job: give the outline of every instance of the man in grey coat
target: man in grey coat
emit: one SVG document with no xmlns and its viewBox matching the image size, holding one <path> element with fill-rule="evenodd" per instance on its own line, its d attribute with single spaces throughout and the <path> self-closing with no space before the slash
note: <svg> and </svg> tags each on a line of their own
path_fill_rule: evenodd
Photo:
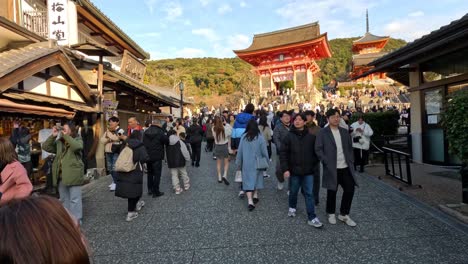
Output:
<svg viewBox="0 0 468 264">
<path fill-rule="evenodd" d="M 329 109 L 326 114 L 329 124 L 329 126 L 320 130 L 317 136 L 315 147 L 316 154 L 323 164 L 323 172 L 322 187 L 327 189 L 327 202 L 326 211 L 328 215 L 328 220 L 330 224 L 336 224 L 335 209 L 336 211 L 336 196 L 338 184 L 343 187 L 343 194 L 341 204 L 340 213 L 337 218 L 353 228 L 356 224 L 349 216 L 350 210 L 355 189 L 357 185 L 356 177 L 354 173 L 354 159 L 353 154 L 352 141 L 349 133 L 346 129 L 339 127 L 340 121 L 340 114 L 338 110 L 334 109 Z"/>
<path fill-rule="evenodd" d="M 277 155 L 276 166 L 276 176 L 278 181 L 278 185 L 277 186 L 278 190 L 283 190 L 284 186 L 284 181 L 285 181 L 282 170 L 281 169 L 279 155 L 280 157 L 280 153 L 281 145 L 284 140 L 288 134 L 289 133 L 291 116 L 290 112 L 284 110 L 281 114 L 279 122 L 277 123 L 273 132 L 273 140 L 275 144 L 276 148 Z"/>
</svg>

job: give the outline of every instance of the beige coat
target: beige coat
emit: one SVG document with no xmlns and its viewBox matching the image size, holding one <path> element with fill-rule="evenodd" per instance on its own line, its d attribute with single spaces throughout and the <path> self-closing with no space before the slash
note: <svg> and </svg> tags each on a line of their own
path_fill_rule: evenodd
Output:
<svg viewBox="0 0 468 264">
<path fill-rule="evenodd" d="M 107 129 L 101 138 L 100 137 L 100 142 L 105 145 L 105 152 L 108 153 L 112 153 L 112 149 L 111 151 L 112 146 L 112 142 L 116 142 L 120 141 L 118 135 L 108 130 Z"/>
</svg>

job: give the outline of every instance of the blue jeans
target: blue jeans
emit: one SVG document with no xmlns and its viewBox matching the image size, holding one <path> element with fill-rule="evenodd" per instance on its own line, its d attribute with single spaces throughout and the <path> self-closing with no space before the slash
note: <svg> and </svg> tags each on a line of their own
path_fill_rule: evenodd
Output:
<svg viewBox="0 0 468 264">
<path fill-rule="evenodd" d="M 296 208 L 297 204 L 298 194 L 300 188 L 302 187 L 304 197 L 308 216 L 308 220 L 312 220 L 316 217 L 315 210 L 313 191 L 314 175 L 299 176 L 295 175 L 291 175 L 290 180 L 289 206 L 289 208 Z"/>
<path fill-rule="evenodd" d="M 105 153 L 106 157 L 106 163 L 107 169 L 110 173 L 112 177 L 113 181 L 113 183 L 116 183 L 116 174 L 114 168 L 115 170 L 115 163 L 117 159 L 119 154 L 117 153 Z"/>
</svg>

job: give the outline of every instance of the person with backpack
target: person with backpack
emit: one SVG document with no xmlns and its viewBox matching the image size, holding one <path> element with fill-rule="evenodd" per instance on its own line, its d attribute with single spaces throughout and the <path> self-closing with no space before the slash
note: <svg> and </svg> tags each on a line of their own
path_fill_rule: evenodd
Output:
<svg viewBox="0 0 468 264">
<path fill-rule="evenodd" d="M 126 146 L 122 149 L 115 163 L 116 179 L 116 187 L 115 196 L 128 199 L 128 213 L 126 219 L 127 223 L 138 217 L 138 211 L 140 211 L 145 204 L 144 200 L 139 201 L 142 195 L 143 183 L 143 171 L 142 166 L 149 158 L 145 147 L 140 139 L 142 136 L 140 130 L 134 130 L 128 138 L 126 142 Z"/>
<path fill-rule="evenodd" d="M 187 191 L 190 187 L 190 181 L 187 173 L 186 166 L 186 162 L 190 162 L 190 155 L 186 145 L 177 135 L 176 131 L 172 130 L 168 132 L 169 140 L 169 144 L 166 148 L 166 152 L 168 167 L 170 171 L 172 179 L 172 183 L 175 194 L 181 194 L 183 190 Z M 182 179 L 184 185 L 180 184 L 179 175 Z"/>
</svg>

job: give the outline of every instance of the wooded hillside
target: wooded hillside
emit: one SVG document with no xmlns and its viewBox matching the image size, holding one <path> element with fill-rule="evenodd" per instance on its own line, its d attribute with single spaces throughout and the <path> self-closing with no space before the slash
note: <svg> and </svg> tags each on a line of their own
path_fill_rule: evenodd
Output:
<svg viewBox="0 0 468 264">
<path fill-rule="evenodd" d="M 257 87 L 258 83 L 256 76 L 251 72 L 252 66 L 237 58 L 227 58 L 223 59 L 211 58 L 200 58 L 188 59 L 179 58 L 175 59 L 156 60 L 147 62 L 147 69 L 144 82 L 159 87 L 177 88 L 179 81 L 183 79 L 185 86 L 185 94 L 189 96 L 214 96 L 231 94 L 237 92 L 241 93 L 245 95 L 251 93 Z M 322 87 L 323 83 L 328 83 L 332 78 L 345 79 L 350 69 L 352 41 L 359 38 L 342 38 L 340 39 L 334 39 L 329 41 L 333 55 L 332 58 L 326 59 L 318 62 L 321 69 L 316 84 L 317 87 Z M 384 50 L 388 51 L 396 49 L 406 44 L 405 40 L 395 39 L 390 39 Z"/>
</svg>

